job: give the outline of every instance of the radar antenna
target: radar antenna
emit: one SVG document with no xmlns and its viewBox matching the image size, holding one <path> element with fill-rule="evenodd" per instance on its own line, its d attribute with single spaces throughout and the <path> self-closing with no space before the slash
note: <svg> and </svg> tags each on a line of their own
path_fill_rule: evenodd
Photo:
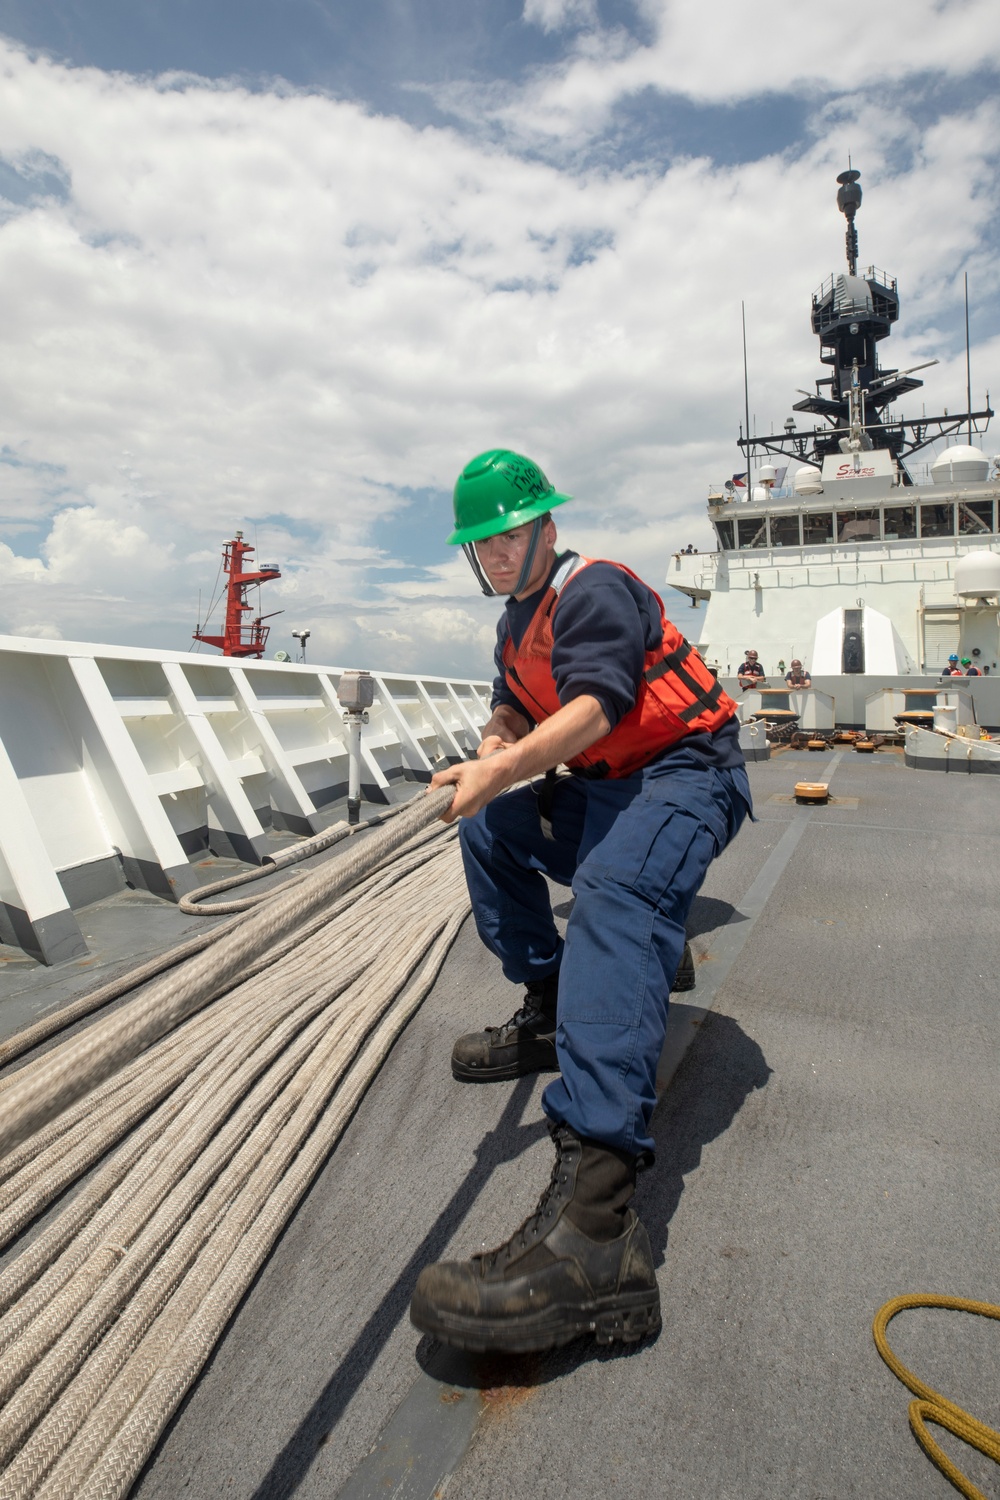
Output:
<svg viewBox="0 0 1000 1500">
<path fill-rule="evenodd" d="M 837 196 L 837 205 L 848 221 L 846 236 L 846 252 L 850 275 L 855 276 L 857 272 L 858 248 L 858 238 L 855 223 L 855 216 L 862 200 L 862 190 L 859 183 L 860 171 L 852 169 L 838 174 L 837 181 L 840 185 Z"/>
</svg>

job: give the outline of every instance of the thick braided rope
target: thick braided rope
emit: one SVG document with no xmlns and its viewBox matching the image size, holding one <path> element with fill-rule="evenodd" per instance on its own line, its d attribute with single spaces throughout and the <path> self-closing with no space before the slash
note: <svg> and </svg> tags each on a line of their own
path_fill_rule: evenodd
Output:
<svg viewBox="0 0 1000 1500">
<path fill-rule="evenodd" d="M 137 1190 L 127 1171 L 149 1146 L 151 1153 L 144 1164 L 145 1176 L 151 1173 L 173 1135 L 167 1127 L 200 1077 L 202 1060 L 217 1046 L 217 1061 L 231 1068 L 241 1055 L 248 1025 L 272 1026 L 272 1018 L 291 1007 L 288 964 L 282 970 L 281 998 L 274 1001 L 269 984 L 240 987 L 227 997 L 225 1006 L 188 1019 L 175 1034 L 145 1054 L 155 1075 L 162 1069 L 162 1049 L 171 1042 L 184 1043 L 176 1064 L 185 1082 L 97 1171 L 85 1188 L 17 1259 L 0 1274 L 0 1309 L 22 1299 L 11 1317 L 22 1320 L 33 1296 L 48 1300 L 54 1288 L 55 1268 L 49 1270 L 27 1300 L 23 1295 L 86 1221 L 91 1220 L 89 1233 L 104 1233 L 104 1215 Z M 370 905 L 377 911 L 382 928 L 381 899 L 394 883 L 426 866 L 427 852 L 420 848 L 395 855 L 391 869 L 370 876 L 351 893 L 333 904 L 329 912 L 294 931 L 271 952 L 276 961 L 298 949 L 297 968 L 324 968 L 342 964 L 340 979 L 350 980 L 350 944 L 357 937 L 362 965 L 368 962 L 372 945 L 365 927 Z M 51 1172 L 9 1211 L 9 1220 L 23 1226 L 53 1197 L 61 1181 Z M 114 1143 L 107 1122 L 101 1125 L 100 1088 L 82 1106 L 94 1100 L 92 1130 L 95 1161 Z M 319 946 L 301 946 L 327 920 L 335 934 L 331 940 L 321 937 Z M 7 1347 L 10 1318 L 0 1319 L 0 1349 Z M 332 999 L 340 992 L 336 986 L 327 992 Z M 32 1141 L 23 1151 L 30 1161 Z M 440 828 L 431 837 L 442 839 Z"/>
<path fill-rule="evenodd" d="M 276 1142 L 284 1142 L 278 1195 L 289 1214 L 318 1166 L 317 1141 L 330 1148 L 401 1027 L 425 995 L 469 906 L 455 850 L 437 849 L 454 835 L 423 823 L 423 832 L 402 831 L 396 858 L 367 844 L 369 876 L 296 927 L 228 980 L 237 984 L 211 1013 L 190 1016 L 173 1037 L 150 1048 L 143 1060 L 155 1070 L 169 1060 L 178 1088 L 148 1105 L 148 1116 L 42 1235 L 0 1277 L 0 1307 L 22 1293 L 0 1325 L 0 1386 L 12 1396 L 0 1420 L 0 1444 L 12 1461 L 0 1481 L 0 1496 L 78 1492 L 84 1471 L 94 1463 L 103 1475 L 93 1493 L 107 1494 L 110 1471 L 123 1476 L 124 1495 L 179 1398 L 162 1388 L 143 1396 L 158 1362 L 137 1383 L 133 1354 L 152 1336 L 184 1344 L 185 1389 L 196 1376 L 229 1316 L 213 1332 L 200 1306 L 216 1282 L 234 1259 L 242 1266 L 248 1224 L 261 1263 L 285 1219 L 265 1239 L 256 1223 L 272 1224 L 272 1206 L 261 1197 L 264 1167 L 269 1189 L 277 1180 Z M 22 1177 L 13 1212 L 20 1213 L 85 1165 L 76 1113 L 72 1129 L 43 1131 L 52 1161 Z M 121 1074 L 90 1097 L 103 1099 L 101 1156 L 115 1130 L 129 1131 L 137 1112 L 124 1107 Z M 84 1464 L 72 1435 L 106 1405 L 109 1382 L 122 1409 Z M 178 1321 L 179 1294 L 195 1297 L 195 1330 Z M 141 1397 L 144 1410 L 130 1437 L 113 1436 Z M 365 973 L 376 945 L 388 956 L 376 975 Z M 140 1095 L 150 1082 L 135 1065 L 126 1072 Z M 30 1147 L 13 1155 L 17 1177 L 30 1165 Z M 268 966 L 281 952 L 279 998 Z M 333 1136 L 324 1107 L 335 1090 Z M 394 885 L 398 903 L 386 910 L 383 896 Z M 209 998 L 225 993 L 225 981 L 219 977 Z M 415 982 L 410 980 L 431 944 L 431 952 Z M 23 1071 L 37 1081 L 37 1064 Z M 347 1069 L 352 1083 L 338 1088 Z"/>
<path fill-rule="evenodd" d="M 236 923 L 228 923 L 199 934 L 170 950 L 123 974 L 36 1022 L 0 1044 L 0 1069 L 32 1050 L 53 1035 L 100 1009 L 205 948 Z M 268 876 L 290 864 L 310 857 L 369 827 L 373 827 L 402 812 L 407 804 L 401 804 L 353 826 L 340 822 L 323 833 L 264 859 L 260 867 L 203 887 L 180 901 L 180 911 L 206 916 L 248 911 L 276 893 L 271 890 L 241 901 L 205 907 L 201 905 L 209 896 Z M 0 1080 L 0 1091 L 6 1087 L 10 1080 Z"/>
<path fill-rule="evenodd" d="M 379 829 L 342 860 L 329 864 L 258 910 L 255 921 L 241 921 L 202 952 L 191 957 L 180 970 L 153 982 L 140 1005 L 113 1013 L 88 1029 L 84 1034 L 42 1059 L 30 1078 L 15 1079 L 0 1096 L 0 1155 L 4 1154 L 131 1059 L 208 999 L 220 976 L 250 963 L 289 927 L 352 886 L 379 861 L 405 843 L 413 833 L 436 821 L 453 800 L 453 788 L 443 787 L 414 800 L 400 816 Z"/>
<path fill-rule="evenodd" d="M 24 1494 L 60 1456 L 84 1422 L 88 1430 L 63 1468 L 71 1493 L 157 1370 L 164 1338 L 171 1344 L 181 1335 L 205 1294 L 206 1265 L 213 1279 L 219 1262 L 229 1259 L 292 1161 L 328 1101 L 347 1060 L 353 1057 L 372 1024 L 363 1003 L 349 1026 L 326 1038 L 266 1115 L 262 1115 L 249 1138 L 149 1276 L 126 1303 L 98 1349 L 52 1411 L 40 1423 L 3 1479 L 0 1494 Z M 440 917 L 407 956 L 402 955 L 383 985 L 379 1006 L 391 1005 L 401 977 L 425 957 L 428 942 L 440 936 Z M 137 1360 L 131 1358 L 154 1320 L 158 1319 L 153 1359 L 149 1340 Z M 162 1318 L 160 1311 L 179 1283 L 179 1289 Z M 107 1402 L 100 1404 L 112 1382 L 117 1382 Z M 128 1361 L 128 1372 L 122 1381 L 117 1377 Z"/>
<path fill-rule="evenodd" d="M 88 1453 L 69 1447 L 51 1481 L 36 1492 L 46 1500 L 126 1496 L 162 1431 L 198 1373 L 321 1164 L 330 1151 L 402 1028 L 427 994 L 465 914 L 465 908 L 448 923 L 424 965 L 418 981 L 376 1028 L 275 1190 L 271 1192 L 252 1223 L 234 1236 L 231 1251 L 224 1260 L 228 1246 L 200 1258 L 190 1288 L 194 1311 L 171 1320 L 168 1306 L 147 1337 L 157 1341 L 146 1357 L 146 1381 L 132 1400 L 128 1392 L 128 1366 L 108 1395 L 117 1397 L 117 1408 L 106 1417 L 100 1406 L 94 1414 L 95 1425 L 105 1418 L 104 1441 L 91 1446 L 100 1454 L 86 1478 Z"/>
<path fill-rule="evenodd" d="M 343 973 L 332 995 L 314 996 L 276 1028 L 269 1014 L 258 1019 L 258 1034 L 243 1044 L 244 1061 L 234 1070 L 230 1058 L 224 1079 L 191 1100 L 170 1131 L 179 1138 L 178 1150 L 162 1160 L 114 1227 L 112 1256 L 102 1247 L 66 1290 L 53 1297 L 51 1286 L 37 1287 L 13 1311 L 21 1320 L 41 1302 L 43 1311 L 29 1334 L 21 1337 L 16 1354 L 0 1358 L 0 1399 L 6 1399 L 43 1357 L 44 1352 L 93 1297 L 96 1281 L 106 1274 L 142 1275 L 149 1261 L 142 1262 L 142 1254 L 157 1255 L 165 1237 L 174 1234 L 178 1224 L 162 1206 L 167 1199 L 183 1217 L 218 1168 L 239 1144 L 256 1113 L 292 1075 L 301 1062 L 307 1061 L 330 1023 L 321 1015 L 302 1030 L 302 1024 L 348 988 Z M 8 1452 L 21 1432 L 19 1411 L 31 1411 L 33 1398 L 24 1385 L 0 1416 L 0 1456 Z M 356 1014 L 370 1010 L 384 990 L 389 967 L 374 980 L 370 976 L 353 1001 L 338 1008 L 333 1034 Z M 162 1219 L 147 1250 L 140 1252 L 133 1242 L 154 1209 Z M 388 941 L 401 936 L 408 923 L 404 915 L 385 927 Z M 366 957 L 359 955 L 349 978 L 352 991 L 367 968 Z M 266 1064 L 270 1072 L 247 1094 L 248 1087 Z M 117 1261 L 130 1245 L 128 1268 Z M 400 944 L 403 964 L 410 962 L 407 946 Z M 40 1367 L 28 1382 L 42 1378 Z M 77 1335 L 85 1324 L 76 1323 Z"/>
</svg>

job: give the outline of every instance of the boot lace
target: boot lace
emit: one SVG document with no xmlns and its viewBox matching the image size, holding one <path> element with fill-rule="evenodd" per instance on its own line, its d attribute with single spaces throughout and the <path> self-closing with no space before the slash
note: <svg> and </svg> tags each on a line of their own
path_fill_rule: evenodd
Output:
<svg viewBox="0 0 1000 1500">
<path fill-rule="evenodd" d="M 553 1166 L 549 1183 L 543 1191 L 535 1208 L 507 1240 L 495 1248 L 473 1258 L 479 1262 L 482 1273 L 494 1269 L 500 1258 L 510 1259 L 513 1253 L 526 1248 L 529 1240 L 538 1233 L 543 1222 L 550 1216 L 549 1207 L 550 1202 L 568 1182 L 568 1174 L 563 1167 L 568 1148 L 576 1144 L 576 1137 L 564 1127 L 558 1127 L 551 1132 L 556 1151 L 556 1160 Z"/>
<path fill-rule="evenodd" d="M 488 1027 L 487 1032 L 493 1042 L 504 1040 L 512 1033 L 532 1024 L 547 1020 L 541 1004 L 541 990 L 535 995 L 529 986 L 524 1003 L 507 1022 L 498 1027 Z M 554 1020 L 552 1024 L 554 1030 Z"/>
</svg>

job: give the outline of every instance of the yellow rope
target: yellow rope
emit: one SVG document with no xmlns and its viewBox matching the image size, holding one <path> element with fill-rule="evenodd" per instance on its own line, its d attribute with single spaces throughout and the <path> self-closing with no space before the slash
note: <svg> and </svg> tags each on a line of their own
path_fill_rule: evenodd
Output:
<svg viewBox="0 0 1000 1500">
<path fill-rule="evenodd" d="M 931 1436 L 926 1423 L 931 1422 L 951 1432 L 986 1456 L 1000 1464 L 1000 1432 L 979 1421 L 921 1381 L 901 1362 L 888 1345 L 885 1331 L 891 1319 L 901 1311 L 921 1307 L 930 1307 L 967 1312 L 1000 1320 L 1000 1306 L 966 1299 L 925 1294 L 912 1294 L 897 1297 L 887 1302 L 879 1311 L 874 1320 L 873 1333 L 878 1352 L 890 1369 L 915 1395 L 909 1406 L 909 1419 L 913 1433 L 930 1459 L 967 1500 L 987 1500 L 986 1496 L 961 1473 Z"/>
</svg>

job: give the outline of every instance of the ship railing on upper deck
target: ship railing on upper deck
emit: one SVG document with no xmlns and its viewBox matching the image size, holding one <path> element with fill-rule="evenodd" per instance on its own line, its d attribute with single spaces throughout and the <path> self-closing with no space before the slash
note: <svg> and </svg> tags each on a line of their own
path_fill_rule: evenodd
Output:
<svg viewBox="0 0 1000 1500">
<path fill-rule="evenodd" d="M 863 279 L 874 282 L 893 292 L 897 291 L 897 279 L 872 264 L 858 273 Z M 812 300 L 814 308 L 823 303 L 833 292 L 837 281 L 844 272 L 835 272 L 826 278 L 814 294 Z"/>
</svg>

